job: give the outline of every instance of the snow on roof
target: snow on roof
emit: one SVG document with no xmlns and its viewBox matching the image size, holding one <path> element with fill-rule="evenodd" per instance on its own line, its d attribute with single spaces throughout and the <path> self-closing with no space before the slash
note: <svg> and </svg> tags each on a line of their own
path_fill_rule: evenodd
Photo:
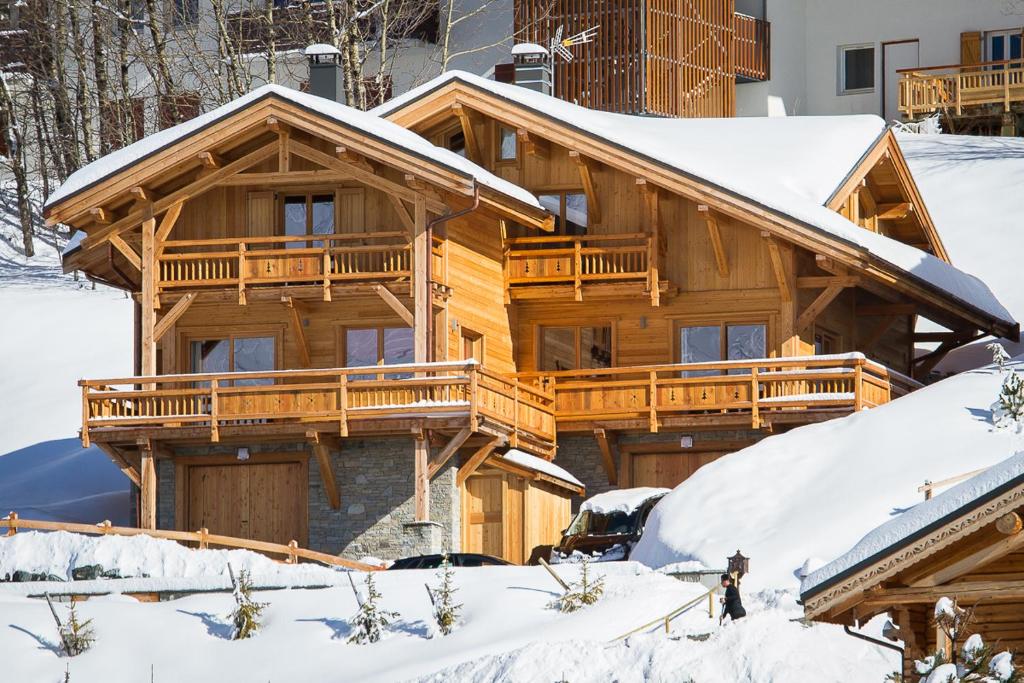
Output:
<svg viewBox="0 0 1024 683">
<path fill-rule="evenodd" d="M 86 235 L 85 231 L 77 230 L 76 229 L 62 251 L 62 257 L 65 256 L 79 248 Z"/>
<path fill-rule="evenodd" d="M 333 45 L 322 43 L 308 45 L 303 51 L 306 56 L 316 56 L 340 54 L 340 51 Z"/>
<path fill-rule="evenodd" d="M 669 493 L 670 489 L 654 487 L 638 487 L 634 488 L 614 490 L 599 494 L 583 502 L 580 508 L 581 511 L 588 511 L 598 514 L 608 514 L 614 512 L 622 512 L 629 513 L 637 509 L 648 499 Z"/>
<path fill-rule="evenodd" d="M 846 553 L 830 563 L 809 574 L 801 584 L 801 595 L 815 594 L 841 575 L 886 554 L 962 514 L 966 508 L 972 507 L 1007 488 L 1024 484 L 1024 452 L 1020 452 L 970 479 L 929 500 L 923 502 L 871 531 Z"/>
<path fill-rule="evenodd" d="M 1024 138 L 942 135 L 923 135 L 899 133 L 898 140 L 911 172 L 953 262 L 968 273 L 983 274 L 986 282 L 1015 318 L 1024 320 L 1024 288 L 1019 287 L 1019 246 L 1021 242 L 1020 216 L 1024 214 L 1024 194 L 1019 189 L 1024 186 Z"/>
<path fill-rule="evenodd" d="M 532 207 L 541 208 L 536 198 L 529 192 L 488 172 L 462 156 L 434 145 L 415 133 L 370 113 L 361 111 L 327 99 L 274 84 L 268 84 L 198 117 L 148 136 L 141 140 L 107 155 L 76 171 L 46 200 L 46 209 L 85 189 L 172 145 L 214 123 L 231 115 L 264 98 L 275 96 L 378 139 L 403 148 L 410 152 L 447 168 Z"/>
<path fill-rule="evenodd" d="M 459 81 L 506 99 L 616 146 L 624 148 L 684 174 L 694 176 L 806 224 L 837 239 L 867 250 L 878 258 L 990 316 L 1012 324 L 1013 318 L 982 281 L 916 248 L 866 230 L 824 206 L 833 193 L 887 128 L 882 118 L 872 115 L 776 117 L 745 117 L 710 119 L 661 119 L 595 111 L 526 88 L 493 81 L 466 72 L 450 71 L 371 110 L 383 117 L 449 82 Z"/>
<path fill-rule="evenodd" d="M 548 461 L 513 448 L 499 457 L 512 463 L 553 477 L 584 489 L 584 484 L 566 470 Z"/>
<path fill-rule="evenodd" d="M 526 42 L 528 43 L 518 43 L 512 47 L 511 52 L 512 56 L 523 54 L 538 54 L 540 53 L 547 54 L 548 50 L 539 44 Z"/>
<path fill-rule="evenodd" d="M 748 581 L 758 586 L 797 587 L 796 573 L 809 558 L 837 558 L 873 529 L 923 501 L 917 489 L 925 480 L 937 481 L 996 464 L 1024 449 L 1024 434 L 1011 429 L 993 429 L 989 410 L 999 392 L 1003 376 L 991 366 L 942 380 L 883 406 L 819 424 L 805 426 L 767 438 L 701 467 L 654 508 L 644 534 L 630 558 L 653 567 L 694 559 L 714 568 L 739 549 L 752 560 Z M 1009 364 L 1024 374 L 1023 356 Z"/>
</svg>

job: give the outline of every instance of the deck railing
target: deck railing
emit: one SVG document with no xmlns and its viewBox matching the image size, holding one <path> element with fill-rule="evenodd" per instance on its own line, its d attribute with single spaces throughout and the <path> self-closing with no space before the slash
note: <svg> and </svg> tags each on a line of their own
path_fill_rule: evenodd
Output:
<svg viewBox="0 0 1024 683">
<path fill-rule="evenodd" d="M 962 64 L 900 70 L 899 97 L 899 110 L 909 118 L 921 113 L 930 113 L 941 110 L 953 110 L 959 116 L 965 107 L 989 104 L 1002 104 L 1007 111 L 1013 102 L 1024 101 L 1024 61 L 1019 60 L 994 61 L 971 65 Z"/>
<path fill-rule="evenodd" d="M 622 282 L 637 281 L 650 283 L 652 271 L 650 267 L 654 257 L 651 236 L 642 233 L 607 235 L 525 237 L 506 239 L 505 262 L 506 283 L 510 288 L 538 284 L 572 284 L 578 295 L 583 285 L 602 282 Z"/>
<path fill-rule="evenodd" d="M 289 284 L 320 284 L 326 288 L 339 283 L 410 279 L 412 271 L 412 256 L 411 245 L 405 232 L 390 232 L 235 238 L 199 240 L 175 240 L 165 242 L 158 258 L 158 289 L 162 291 L 208 287 L 237 287 L 241 295 L 247 287 Z"/>
<path fill-rule="evenodd" d="M 629 367 L 541 373 L 519 373 L 519 378 L 554 392 L 557 419 L 561 428 L 571 428 L 571 423 L 599 420 L 646 420 L 652 432 L 657 431 L 660 419 L 669 416 L 696 415 L 735 414 L 748 415 L 754 428 L 760 427 L 766 414 L 782 411 L 855 411 L 884 404 L 921 386 L 915 381 L 854 353 L 826 356 Z"/>
<path fill-rule="evenodd" d="M 474 430 L 482 418 L 488 418 L 509 432 L 513 446 L 522 438 L 534 443 L 553 444 L 555 437 L 554 396 L 548 391 L 493 373 L 474 362 L 258 372 L 212 373 L 92 380 L 82 380 L 83 442 L 88 445 L 91 432 L 101 428 L 208 426 L 213 441 L 219 440 L 219 430 L 226 426 L 273 424 L 337 423 L 339 435 L 347 435 L 349 422 L 355 419 L 466 416 Z"/>
<path fill-rule="evenodd" d="M 735 73 L 739 77 L 754 81 L 765 81 L 770 79 L 770 22 L 737 12 L 734 16 L 735 21 L 734 28 Z"/>
</svg>

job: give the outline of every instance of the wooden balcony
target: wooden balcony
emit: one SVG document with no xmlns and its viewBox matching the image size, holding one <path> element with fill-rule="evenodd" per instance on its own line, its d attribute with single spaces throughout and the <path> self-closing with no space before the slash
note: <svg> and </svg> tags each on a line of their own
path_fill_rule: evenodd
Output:
<svg viewBox="0 0 1024 683">
<path fill-rule="evenodd" d="M 612 285 L 632 285 L 635 291 L 651 292 L 656 285 L 656 272 L 651 266 L 656 257 L 651 236 L 643 233 L 630 233 L 613 235 L 528 237 L 507 239 L 504 258 L 506 288 L 512 298 L 529 298 L 532 289 L 536 296 L 570 295 L 577 301 L 582 300 L 587 290 Z M 540 286 L 548 289 L 539 291 Z"/>
<path fill-rule="evenodd" d="M 654 432 L 666 427 L 695 428 L 761 428 L 777 424 L 798 424 L 815 422 L 882 405 L 921 386 L 918 382 L 864 358 L 860 353 L 828 356 L 615 368 L 545 373 L 520 373 L 519 378 L 554 392 L 558 431 L 587 431 L 599 428 L 640 430 Z"/>
<path fill-rule="evenodd" d="M 139 377 L 82 381 L 82 441 L 86 445 L 93 441 L 126 443 L 140 436 L 171 440 L 193 440 L 300 435 L 310 429 L 329 430 L 340 436 L 386 432 L 409 433 L 409 424 L 442 429 L 465 429 L 506 437 L 511 445 L 553 458 L 555 437 L 554 397 L 549 391 L 492 373 L 474 362 L 302 370 Z"/>
<path fill-rule="evenodd" d="M 770 48 L 771 26 L 770 22 L 737 12 L 734 16 L 734 49 L 735 69 L 736 77 L 742 81 L 766 81 L 770 79 Z"/>
<path fill-rule="evenodd" d="M 246 290 L 255 288 L 291 285 L 318 285 L 325 291 L 324 298 L 329 301 L 330 287 L 337 284 L 412 281 L 412 247 L 406 233 L 388 232 L 294 236 L 228 238 L 224 239 L 167 241 L 157 257 L 158 278 L 157 293 L 214 288 L 237 288 L 240 301 L 244 302 Z M 434 247 L 434 273 L 443 273 L 443 252 Z"/>
<path fill-rule="evenodd" d="M 929 114 L 940 110 L 962 115 L 965 109 L 987 105 L 1000 105 L 1003 111 L 1010 111 L 1013 104 L 1024 101 L 1024 60 L 986 62 L 973 65 L 950 65 L 900 70 L 899 97 L 899 109 L 909 120 L 920 114 Z"/>
</svg>

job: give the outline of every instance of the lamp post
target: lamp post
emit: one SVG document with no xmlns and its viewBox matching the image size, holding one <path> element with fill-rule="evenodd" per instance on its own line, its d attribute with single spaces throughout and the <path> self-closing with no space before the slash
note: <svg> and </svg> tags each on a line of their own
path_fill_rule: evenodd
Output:
<svg viewBox="0 0 1024 683">
<path fill-rule="evenodd" d="M 749 564 L 750 558 L 746 557 L 738 550 L 735 555 L 727 558 L 727 573 L 732 576 L 738 587 L 740 581 L 749 570 Z"/>
</svg>

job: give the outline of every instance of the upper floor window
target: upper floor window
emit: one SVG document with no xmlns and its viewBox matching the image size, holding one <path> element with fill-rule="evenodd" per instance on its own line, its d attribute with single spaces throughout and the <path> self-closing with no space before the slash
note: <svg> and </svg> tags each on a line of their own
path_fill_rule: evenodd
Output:
<svg viewBox="0 0 1024 683">
<path fill-rule="evenodd" d="M 444 146 L 451 151 L 463 157 L 467 156 L 465 136 L 460 128 L 447 133 L 444 138 Z"/>
<path fill-rule="evenodd" d="M 333 194 L 312 194 L 288 195 L 284 197 L 282 226 L 285 236 L 320 235 L 329 235 L 334 233 L 334 223 L 335 215 Z M 320 247 L 324 244 L 318 241 L 310 243 L 299 241 L 285 243 L 287 248 L 303 248 L 309 246 Z"/>
<path fill-rule="evenodd" d="M 830 331 L 819 328 L 815 328 L 814 339 L 815 355 L 826 355 L 840 353 L 840 346 L 839 337 Z"/>
<path fill-rule="evenodd" d="M 412 327 L 367 327 L 365 328 L 346 328 L 342 330 L 341 342 L 342 346 L 341 355 L 344 359 L 345 367 L 382 366 L 414 362 L 414 343 Z M 397 379 L 412 376 L 408 373 L 393 373 L 383 376 L 387 379 Z M 376 375 L 350 375 L 351 380 L 373 379 Z"/>
<path fill-rule="evenodd" d="M 612 328 L 609 324 L 599 326 L 540 326 L 540 344 L 539 369 L 543 371 L 555 371 L 612 367 Z"/>
<path fill-rule="evenodd" d="M 873 92 L 875 82 L 875 48 L 873 44 L 861 45 L 840 46 L 839 51 L 839 88 L 840 94 L 849 94 Z"/>
<path fill-rule="evenodd" d="M 498 126 L 497 133 L 497 159 L 499 162 L 504 161 L 514 161 L 517 157 L 517 139 L 515 130 L 502 126 Z"/>
<path fill-rule="evenodd" d="M 542 206 L 556 216 L 555 225 L 555 234 L 562 235 L 586 235 L 588 225 L 588 215 L 587 196 L 582 192 L 569 191 L 555 193 L 547 192 L 538 194 L 538 200 Z"/>
<path fill-rule="evenodd" d="M 199 0 L 172 0 L 172 17 L 174 28 L 180 28 L 193 25 L 197 22 L 199 15 Z"/>
<path fill-rule="evenodd" d="M 987 61 L 1019 60 L 1022 58 L 1022 37 L 1020 29 L 992 31 L 986 34 Z"/>
<path fill-rule="evenodd" d="M 218 373 L 271 371 L 275 369 L 276 361 L 276 340 L 273 336 L 253 337 L 231 335 L 221 338 L 212 338 L 189 341 L 189 357 L 191 373 Z M 234 385 L 268 384 L 273 381 L 266 379 L 253 379 L 249 380 L 234 380 Z"/>
<path fill-rule="evenodd" d="M 724 324 L 680 326 L 678 341 L 679 359 L 681 363 L 719 362 L 725 360 L 748 360 L 766 357 L 766 325 L 762 323 L 724 323 Z M 718 369 L 687 371 L 684 375 L 694 377 L 720 374 Z"/>
</svg>

